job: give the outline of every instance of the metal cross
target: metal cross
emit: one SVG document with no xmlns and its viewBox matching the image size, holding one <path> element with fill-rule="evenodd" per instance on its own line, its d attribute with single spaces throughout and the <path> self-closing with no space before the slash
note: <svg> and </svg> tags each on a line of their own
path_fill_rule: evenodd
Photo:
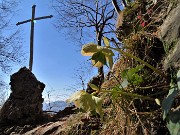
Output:
<svg viewBox="0 0 180 135">
<path fill-rule="evenodd" d="M 34 35 L 34 20 L 39 20 L 43 19 L 52 18 L 53 16 L 52 15 L 48 16 L 36 17 L 35 19 L 35 9 L 36 5 L 33 5 L 32 8 L 32 15 L 31 19 L 20 22 L 19 22 L 15 25 L 25 24 L 23 23 L 31 22 L 31 26 L 30 41 L 30 53 L 29 66 L 29 70 L 32 71 L 33 59 L 33 49 Z"/>
</svg>

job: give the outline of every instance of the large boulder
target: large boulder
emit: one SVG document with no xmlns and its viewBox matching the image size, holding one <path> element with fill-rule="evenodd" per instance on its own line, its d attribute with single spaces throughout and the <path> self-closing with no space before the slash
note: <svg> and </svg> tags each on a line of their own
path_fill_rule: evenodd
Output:
<svg viewBox="0 0 180 135">
<path fill-rule="evenodd" d="M 42 105 L 43 102 L 42 93 L 45 87 L 45 84 L 37 80 L 33 73 L 28 69 L 26 67 L 22 68 L 18 71 L 19 72 L 13 74 L 10 78 L 11 92 L 10 96 L 3 106 L 1 110 L 0 111 L 0 125 L 17 124 L 23 125 L 26 124 L 34 124 L 38 122 L 42 117 L 43 116 Z"/>
</svg>

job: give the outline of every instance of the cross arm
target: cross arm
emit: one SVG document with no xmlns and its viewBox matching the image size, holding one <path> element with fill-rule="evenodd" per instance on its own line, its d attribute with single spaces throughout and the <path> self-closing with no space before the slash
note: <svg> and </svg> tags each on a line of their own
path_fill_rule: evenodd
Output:
<svg viewBox="0 0 180 135">
<path fill-rule="evenodd" d="M 35 20 L 39 20 L 48 18 L 52 18 L 54 16 L 52 15 L 48 15 L 50 16 L 37 17 L 33 19 Z M 32 19 L 30 19 L 20 22 L 19 22 L 15 25 L 25 24 L 23 23 L 31 22 Z"/>
<path fill-rule="evenodd" d="M 52 15 L 48 16 L 38 17 L 34 18 L 34 20 L 39 20 L 48 18 L 52 18 L 54 16 Z"/>
<path fill-rule="evenodd" d="M 23 23 L 31 22 L 31 19 L 28 20 L 20 22 L 19 22 L 15 25 L 25 24 Z"/>
</svg>

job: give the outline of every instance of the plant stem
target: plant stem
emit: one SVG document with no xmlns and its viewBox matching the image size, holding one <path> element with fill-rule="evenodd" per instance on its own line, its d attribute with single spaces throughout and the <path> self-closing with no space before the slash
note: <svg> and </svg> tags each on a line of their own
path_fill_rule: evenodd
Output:
<svg viewBox="0 0 180 135">
<path fill-rule="evenodd" d="M 124 55 L 134 59 L 142 63 L 151 69 L 158 74 L 165 78 L 167 76 L 165 74 L 160 71 L 149 64 L 141 59 L 129 53 L 123 51 L 119 48 L 108 47 L 111 49 L 119 52 Z"/>
<path fill-rule="evenodd" d="M 153 101 L 156 99 L 149 97 L 136 94 L 129 93 L 120 91 L 104 90 L 100 90 L 100 92 L 104 92 L 117 93 L 124 95 L 133 97 L 138 98 L 149 100 Z"/>
</svg>

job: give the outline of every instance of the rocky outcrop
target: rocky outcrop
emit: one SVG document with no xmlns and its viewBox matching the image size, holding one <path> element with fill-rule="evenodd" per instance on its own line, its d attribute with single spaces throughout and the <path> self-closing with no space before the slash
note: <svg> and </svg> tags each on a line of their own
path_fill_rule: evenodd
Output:
<svg viewBox="0 0 180 135">
<path fill-rule="evenodd" d="M 13 74 L 10 78 L 11 92 L 10 96 L 6 102 L 5 103 L 0 111 L 0 127 L 1 127 L 5 125 L 18 124 L 18 125 L 33 124 L 37 123 L 42 117 L 43 116 L 42 105 L 43 102 L 42 93 L 45 87 L 45 84 L 37 80 L 33 73 L 28 69 L 26 67 L 22 68 L 18 71 L 19 72 Z"/>
<path fill-rule="evenodd" d="M 39 135 L 64 134 L 76 134 L 81 135 L 90 134 L 97 129 L 99 134 L 112 134 L 107 131 L 111 131 L 115 132 L 117 128 L 120 132 L 122 127 L 122 131 L 130 133 L 132 129 L 132 133 L 136 132 L 139 134 L 144 133 L 159 134 L 168 134 L 165 124 L 162 120 L 160 111 L 156 109 L 156 105 L 141 100 L 140 102 L 137 100 L 133 103 L 138 110 L 135 114 L 139 120 L 140 116 L 143 123 L 143 127 L 140 126 L 137 128 L 132 125 L 132 128 L 128 128 L 126 124 L 123 124 L 130 120 L 127 116 L 124 122 L 123 112 L 120 107 L 115 110 L 116 114 L 122 114 L 116 116 L 115 119 L 105 119 L 111 122 L 102 124 L 105 124 L 102 126 L 99 119 L 97 118 L 84 119 L 84 113 L 81 117 L 81 113 L 75 114 L 71 114 L 76 112 L 73 107 L 68 107 L 54 115 L 52 120 L 47 120 L 48 122 L 41 124 L 32 126 L 31 123 L 35 123 L 43 116 L 42 111 L 42 104 L 43 100 L 41 94 L 44 88 L 44 84 L 38 81 L 32 73 L 26 68 L 22 68 L 19 72 L 11 76 L 11 87 L 12 93 L 0 112 L 0 135 L 1 133 L 1 127 L 3 124 L 16 123 L 16 127 L 13 125 L 9 128 L 3 133 L 10 134 Z M 180 14 L 180 7 L 178 3 L 176 8 L 170 6 L 165 21 L 164 18 L 165 11 L 162 18 L 161 15 L 155 24 L 162 25 L 156 29 L 150 29 L 155 27 L 149 27 L 149 31 L 153 36 L 157 34 L 156 32 L 160 30 L 158 38 L 165 43 L 164 45 L 168 46 L 172 51 L 167 58 L 164 65 L 167 69 L 171 65 L 180 68 L 180 56 L 179 54 L 180 50 L 178 50 L 180 45 L 180 26 L 179 22 Z M 89 83 L 91 83 L 102 88 L 111 88 L 122 81 L 119 73 L 125 69 L 131 64 L 129 59 L 123 58 L 115 64 L 111 72 L 107 76 L 104 83 L 101 85 L 102 81 L 99 76 L 95 76 Z M 158 57 L 161 61 L 160 52 L 156 49 L 151 57 L 154 59 Z M 112 101 L 108 98 L 104 100 L 103 107 L 108 107 Z M 107 108 L 104 112 L 105 116 L 112 116 L 111 108 Z M 88 85 L 87 92 L 92 93 L 93 91 Z M 155 18 L 154 14 L 158 13 L 156 12 L 152 12 L 153 14 L 148 14 Z M 129 32 L 125 30 L 125 34 L 123 35 L 127 36 Z M 17 126 L 19 123 L 25 125 Z M 103 131 L 99 131 L 100 126 L 102 130 Z M 142 94 L 142 89 L 140 93 L 137 94 Z M 150 107 L 152 107 L 149 112 L 148 112 Z M 119 119 L 120 124 L 116 119 Z M 156 91 L 154 88 L 152 92 Z M 141 22 L 145 24 L 147 22 Z M 118 124 L 122 126 L 118 127 Z M 158 9 L 154 6 L 153 8 Z M 144 91 L 147 92 L 147 89 Z M 178 1 L 180 4 L 180 0 Z M 144 46 L 147 44 L 143 44 Z"/>
<path fill-rule="evenodd" d="M 71 106 L 69 106 L 64 109 L 65 110 L 60 110 L 55 116 L 56 119 L 64 117 L 71 114 L 74 114 L 76 111 L 75 105 Z"/>
<path fill-rule="evenodd" d="M 180 35 L 180 4 L 180 0 L 178 0 L 176 4 L 177 6 L 177 7 L 172 9 L 168 15 L 165 20 L 163 24 L 160 28 L 160 31 L 158 35 L 160 39 L 164 42 L 164 45 L 166 50 L 168 54 L 168 56 L 165 61 L 164 65 L 165 69 L 167 69 L 171 66 L 178 68 L 180 68 Z M 171 9 L 173 5 L 172 4 L 169 8 L 169 10 Z M 168 52 L 169 50 L 170 49 L 171 49 L 171 53 Z"/>
<path fill-rule="evenodd" d="M 82 120 L 82 116 L 79 115 L 81 114 L 74 114 L 70 116 L 62 118 L 55 122 L 50 122 L 43 125 L 41 125 L 23 134 L 24 135 L 88 135 L 92 134 L 92 132 L 99 129 L 101 124 L 99 118 L 92 118 L 94 117 L 87 119 L 89 120 L 83 121 Z"/>
</svg>

